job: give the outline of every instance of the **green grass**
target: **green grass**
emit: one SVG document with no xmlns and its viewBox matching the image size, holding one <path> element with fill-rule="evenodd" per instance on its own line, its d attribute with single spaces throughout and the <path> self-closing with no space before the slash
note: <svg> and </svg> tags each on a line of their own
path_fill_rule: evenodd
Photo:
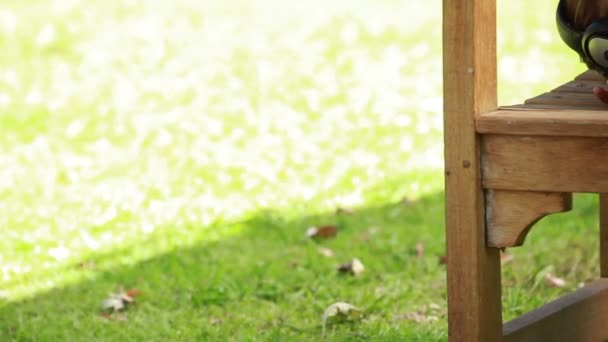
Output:
<svg viewBox="0 0 608 342">
<path fill-rule="evenodd" d="M 284 4 L 278 1 L 124 1 L 115 6 L 99 1 L 27 0 L 0 3 L 0 227 L 0 341 L 98 341 L 320 340 L 323 309 L 336 301 L 346 301 L 364 309 L 363 321 L 328 326 L 330 340 L 446 340 L 445 268 L 437 260 L 444 254 L 442 173 L 441 2 L 436 0 L 427 2 L 367 0 Z M 510 319 L 572 289 L 597 275 L 596 198 L 579 196 L 573 213 L 547 218 L 531 232 L 525 247 L 512 250 L 516 260 L 504 266 L 504 318 Z M 584 69 L 559 41 L 553 26 L 553 1 L 518 1 L 500 1 L 499 74 L 501 103 L 512 103 L 546 90 Z M 111 321 L 100 315 L 100 301 L 121 286 L 142 290 L 136 304 Z M 337 237 L 315 243 L 304 236 L 308 226 L 334 224 L 340 228 Z M 359 278 L 336 274 L 336 266 L 354 257 L 361 259 L 367 269 Z M 568 281 L 565 288 L 552 288 L 540 279 L 548 270 Z M 408 319 L 414 311 L 437 318 L 422 323 Z M 334 257 L 322 256 L 320 247 L 332 249 Z M 426 249 L 421 257 L 414 250 L 420 242 Z"/>
</svg>

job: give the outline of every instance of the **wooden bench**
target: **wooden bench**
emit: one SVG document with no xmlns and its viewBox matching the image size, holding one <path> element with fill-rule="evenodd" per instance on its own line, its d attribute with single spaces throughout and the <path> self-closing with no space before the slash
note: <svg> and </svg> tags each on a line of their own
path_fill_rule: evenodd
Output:
<svg viewBox="0 0 608 342">
<path fill-rule="evenodd" d="M 605 80 L 594 72 L 586 72 L 567 83 L 515 106 L 497 107 L 496 90 L 496 0 L 444 0 L 444 115 L 446 200 L 446 224 L 449 337 L 451 341 L 608 341 L 608 217 L 608 166 L 608 105 L 601 103 L 591 91 L 595 85 L 605 85 Z M 539 219 L 546 215 L 570 210 L 574 192 L 600 193 L 600 278 L 572 293 L 503 325 L 501 312 L 500 248 L 521 246 L 528 232 Z"/>
</svg>

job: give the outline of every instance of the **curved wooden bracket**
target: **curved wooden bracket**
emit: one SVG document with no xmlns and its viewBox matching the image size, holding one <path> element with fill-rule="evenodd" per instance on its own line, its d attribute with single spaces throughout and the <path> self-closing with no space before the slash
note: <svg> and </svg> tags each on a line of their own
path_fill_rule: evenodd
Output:
<svg viewBox="0 0 608 342">
<path fill-rule="evenodd" d="M 486 223 L 487 245 L 490 247 L 496 247 L 501 248 L 518 246 L 522 245 L 531 227 L 542 218 L 550 214 L 569 211 L 572 207 L 572 193 L 541 192 L 521 191 L 499 190 L 485 190 L 486 212 Z"/>
</svg>

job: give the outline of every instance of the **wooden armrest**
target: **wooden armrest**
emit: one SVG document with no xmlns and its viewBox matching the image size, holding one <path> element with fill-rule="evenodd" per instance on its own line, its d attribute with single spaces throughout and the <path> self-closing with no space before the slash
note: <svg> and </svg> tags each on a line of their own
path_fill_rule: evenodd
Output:
<svg viewBox="0 0 608 342">
<path fill-rule="evenodd" d="M 606 81 L 601 75 L 594 71 L 586 71 L 578 76 L 572 81 L 558 87 L 551 91 L 532 98 L 519 105 L 501 107 L 498 110 L 482 114 L 476 117 L 476 129 L 478 133 L 489 134 L 534 135 L 559 136 L 608 137 L 608 104 L 603 103 L 593 94 L 592 89 L 596 86 L 606 86 Z"/>
<path fill-rule="evenodd" d="M 524 106 L 520 107 L 504 107 L 492 112 L 482 114 L 477 117 L 475 123 L 477 132 L 485 134 L 539 135 L 544 136 L 565 136 L 608 137 L 608 107 L 606 111 L 588 110 L 578 110 L 559 108 L 532 108 Z"/>
</svg>

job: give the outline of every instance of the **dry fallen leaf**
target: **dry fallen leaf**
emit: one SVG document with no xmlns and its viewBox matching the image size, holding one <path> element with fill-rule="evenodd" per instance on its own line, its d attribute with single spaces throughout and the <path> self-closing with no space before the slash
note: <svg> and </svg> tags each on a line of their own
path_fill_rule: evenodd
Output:
<svg viewBox="0 0 608 342">
<path fill-rule="evenodd" d="M 563 287 L 566 285 L 566 281 L 563 279 L 555 276 L 551 273 L 549 272 L 545 274 L 544 278 L 546 282 L 549 286 L 556 287 Z"/>
<path fill-rule="evenodd" d="M 418 242 L 415 247 L 416 252 L 416 256 L 419 258 L 422 258 L 424 255 L 425 247 L 423 242 Z"/>
<path fill-rule="evenodd" d="M 110 294 L 108 298 L 104 299 L 102 303 L 102 310 L 109 312 L 116 312 L 124 310 L 127 306 L 135 301 L 134 297 L 140 294 L 140 291 L 136 289 L 132 289 L 127 291 L 122 291 L 115 293 Z"/>
<path fill-rule="evenodd" d="M 351 304 L 343 302 L 338 302 L 329 306 L 325 311 L 322 318 L 322 335 L 325 336 L 326 328 L 327 323 L 334 320 L 337 322 L 342 321 L 346 321 L 350 320 L 352 321 L 361 319 L 363 314 L 362 310 L 358 308 Z"/>
<path fill-rule="evenodd" d="M 328 257 L 333 257 L 334 253 L 331 249 L 323 247 L 320 247 L 318 250 L 319 253 L 324 256 L 330 258 Z"/>
<path fill-rule="evenodd" d="M 349 273 L 353 275 L 354 276 L 356 276 L 362 273 L 365 269 L 364 265 L 362 263 L 359 259 L 355 258 L 353 258 L 353 259 L 346 263 L 342 264 L 338 266 L 338 271 L 344 273 Z"/>
<path fill-rule="evenodd" d="M 334 237 L 337 233 L 337 227 L 332 225 L 327 225 L 319 227 L 314 227 L 314 226 L 307 229 L 306 235 L 310 238 L 325 238 Z"/>
</svg>

